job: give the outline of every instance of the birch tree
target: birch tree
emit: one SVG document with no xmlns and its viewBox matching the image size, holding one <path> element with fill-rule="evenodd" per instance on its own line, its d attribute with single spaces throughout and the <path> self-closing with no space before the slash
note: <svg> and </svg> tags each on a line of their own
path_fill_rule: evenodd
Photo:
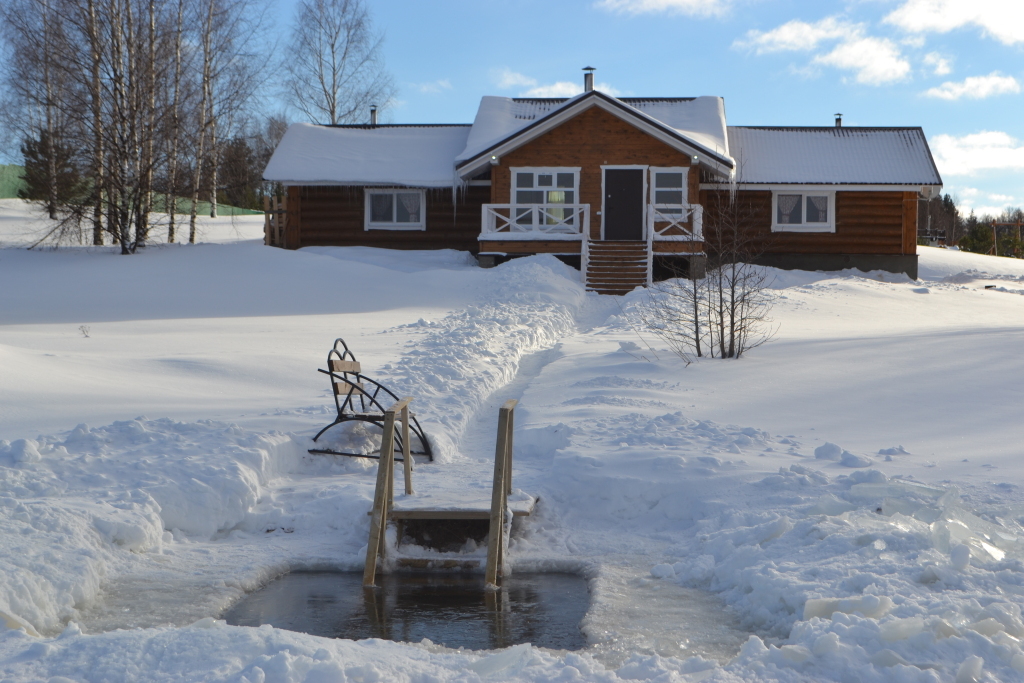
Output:
<svg viewBox="0 0 1024 683">
<path fill-rule="evenodd" d="M 267 0 L 0 0 L 1 60 L 0 122 L 30 161 L 34 200 L 39 200 L 54 223 L 40 240 L 56 244 L 85 242 L 91 226 L 91 243 L 102 244 L 107 233 L 126 255 L 145 245 L 160 218 L 153 198 L 162 193 L 168 213 L 168 240 L 176 240 L 176 200 L 179 192 L 191 198 L 190 241 L 196 241 L 196 210 L 199 200 L 209 198 L 216 216 L 220 138 L 231 140 L 247 127 L 271 44 L 261 35 Z"/>
<path fill-rule="evenodd" d="M 373 32 L 369 13 L 362 0 L 301 0 L 297 5 L 296 23 L 283 60 L 286 98 L 312 122 L 330 124 L 354 123 L 364 121 L 371 103 L 385 109 L 396 93 L 393 80 L 385 68 L 382 52 L 382 37 Z"/>
</svg>

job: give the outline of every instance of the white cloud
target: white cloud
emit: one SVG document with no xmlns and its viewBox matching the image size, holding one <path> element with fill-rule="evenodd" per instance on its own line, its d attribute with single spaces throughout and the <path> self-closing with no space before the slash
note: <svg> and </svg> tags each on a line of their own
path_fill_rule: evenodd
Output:
<svg viewBox="0 0 1024 683">
<path fill-rule="evenodd" d="M 961 186 L 954 183 L 949 183 L 944 187 L 944 191 L 956 199 L 959 210 L 965 215 L 973 211 L 978 218 L 985 215 L 992 216 L 997 216 L 1009 207 L 1020 206 L 1022 202 L 1020 198 L 1011 195 L 985 191 L 975 187 Z"/>
<path fill-rule="evenodd" d="M 701 17 L 720 16 L 728 12 L 732 4 L 730 0 L 599 0 L 595 6 L 607 10 L 631 14 L 660 13 L 673 13 Z"/>
<path fill-rule="evenodd" d="M 492 70 L 491 76 L 494 83 L 501 89 L 528 88 L 524 91 L 520 91 L 519 96 L 543 98 L 573 97 L 583 92 L 582 78 L 579 82 L 561 81 L 546 84 L 542 84 L 536 79 L 521 73 L 515 72 L 506 67 L 499 70 Z M 613 96 L 621 95 L 620 91 L 606 83 L 597 83 L 594 88 Z"/>
<path fill-rule="evenodd" d="M 1004 44 L 1010 45 L 1024 42 L 1024 4 L 1018 0 L 906 0 L 903 5 L 888 15 L 884 20 L 912 33 L 945 33 L 967 26 L 975 26 Z"/>
<path fill-rule="evenodd" d="M 973 99 L 983 99 L 1002 94 L 1015 94 L 1021 92 L 1021 87 L 1019 83 L 1014 77 L 1001 75 L 997 70 L 988 75 L 969 77 L 962 82 L 945 82 L 940 86 L 931 88 L 924 93 L 926 96 L 948 100 L 958 100 L 962 98 Z"/>
<path fill-rule="evenodd" d="M 508 89 L 518 87 L 526 87 L 535 86 L 537 83 L 536 79 L 527 76 L 505 67 L 502 69 L 492 71 L 492 79 L 499 88 Z"/>
<path fill-rule="evenodd" d="M 934 136 L 931 141 L 931 145 L 936 163 L 942 175 L 955 176 L 971 176 L 983 171 L 1024 171 L 1024 143 L 1001 131 L 983 131 L 959 137 L 944 134 Z"/>
<path fill-rule="evenodd" d="M 816 56 L 812 62 L 856 72 L 855 80 L 859 83 L 870 85 L 882 85 L 902 80 L 912 71 L 909 62 L 903 58 L 897 46 L 891 40 L 872 37 L 864 37 L 839 43 L 830 53 Z"/>
<path fill-rule="evenodd" d="M 945 58 L 937 52 L 932 52 L 925 55 L 922 62 L 933 69 L 933 73 L 940 76 L 949 74 L 951 71 L 951 65 L 949 60 Z"/>
<path fill-rule="evenodd" d="M 891 40 L 867 36 L 864 25 L 848 22 L 833 16 L 811 23 L 798 20 L 792 20 L 770 31 L 749 31 L 744 38 L 734 42 L 732 47 L 750 49 L 759 54 L 817 50 L 825 44 L 834 44 L 830 51 L 814 56 L 809 68 L 794 68 L 797 73 L 814 74 L 814 66 L 829 66 L 855 72 L 855 80 L 859 83 L 871 85 L 883 85 L 904 79 L 911 72 L 910 64 L 902 55 L 897 45 Z"/>
<path fill-rule="evenodd" d="M 822 42 L 840 39 L 848 40 L 861 36 L 862 26 L 838 20 L 834 17 L 828 17 L 814 23 L 809 23 L 798 20 L 792 20 L 770 31 L 764 32 L 754 30 L 748 31 L 745 38 L 734 42 L 733 47 L 753 49 L 757 54 L 761 54 L 786 51 L 807 51 L 815 49 Z"/>
<path fill-rule="evenodd" d="M 583 86 L 579 83 L 567 81 L 560 81 L 550 84 L 542 85 L 538 85 L 522 93 L 521 96 L 526 97 L 550 98 L 565 97 L 572 97 L 583 92 Z M 618 90 L 605 83 L 599 83 L 594 86 L 596 90 L 599 90 L 609 95 L 616 96 L 620 94 Z"/>
<path fill-rule="evenodd" d="M 447 90 L 451 90 L 453 86 L 448 79 L 441 79 L 433 82 L 414 84 L 414 87 L 421 92 L 431 94 L 439 93 Z"/>
<path fill-rule="evenodd" d="M 561 81 L 550 84 L 536 86 L 522 93 L 522 96 L 529 97 L 571 97 L 582 92 L 584 88 L 580 84 L 568 81 Z"/>
</svg>

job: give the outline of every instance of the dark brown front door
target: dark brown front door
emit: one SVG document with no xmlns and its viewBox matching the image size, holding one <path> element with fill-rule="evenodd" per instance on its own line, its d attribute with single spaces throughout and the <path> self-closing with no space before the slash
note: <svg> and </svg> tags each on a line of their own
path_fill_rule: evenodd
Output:
<svg viewBox="0 0 1024 683">
<path fill-rule="evenodd" d="M 644 169 L 604 169 L 604 240 L 642 240 L 644 236 Z"/>
</svg>

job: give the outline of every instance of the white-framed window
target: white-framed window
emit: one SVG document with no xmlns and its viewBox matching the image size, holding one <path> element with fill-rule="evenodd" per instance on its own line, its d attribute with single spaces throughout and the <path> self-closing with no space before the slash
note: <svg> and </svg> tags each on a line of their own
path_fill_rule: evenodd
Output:
<svg viewBox="0 0 1024 683">
<path fill-rule="evenodd" d="M 425 230 L 425 191 L 421 189 L 390 188 L 392 189 L 365 189 L 364 230 L 382 229 L 387 230 Z"/>
<path fill-rule="evenodd" d="M 650 204 L 663 206 L 659 212 L 665 215 L 676 215 L 682 213 L 682 208 L 670 208 L 663 205 L 684 205 L 688 203 L 688 192 L 687 183 L 689 168 L 685 167 L 651 167 L 650 198 Z"/>
<path fill-rule="evenodd" d="M 801 188 L 774 190 L 772 194 L 772 232 L 835 232 L 835 192 Z"/>
<path fill-rule="evenodd" d="M 511 172 L 511 202 L 515 207 L 515 223 L 522 225 L 571 223 L 573 210 L 562 205 L 577 205 L 578 198 L 580 167 L 512 167 Z"/>
</svg>

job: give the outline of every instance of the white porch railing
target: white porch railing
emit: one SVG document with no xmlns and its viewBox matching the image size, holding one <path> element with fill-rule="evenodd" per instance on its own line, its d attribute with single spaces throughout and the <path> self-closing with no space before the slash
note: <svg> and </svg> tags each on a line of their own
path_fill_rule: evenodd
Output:
<svg viewBox="0 0 1024 683">
<path fill-rule="evenodd" d="M 648 240 L 661 241 L 703 241 L 703 206 L 698 204 L 650 204 L 648 208 L 648 223 L 647 230 Z"/>
<path fill-rule="evenodd" d="M 583 235 L 583 228 L 590 226 L 589 204 L 538 204 L 526 205 L 504 204 L 483 204 L 482 209 L 481 233 L 479 239 L 503 240 L 508 239 L 581 240 Z"/>
<path fill-rule="evenodd" d="M 655 241 L 703 241 L 703 206 L 698 204 L 650 204 L 647 210 L 648 221 L 646 233 L 647 241 L 647 285 L 651 285 L 653 281 L 653 262 L 654 250 L 653 246 Z"/>
</svg>

